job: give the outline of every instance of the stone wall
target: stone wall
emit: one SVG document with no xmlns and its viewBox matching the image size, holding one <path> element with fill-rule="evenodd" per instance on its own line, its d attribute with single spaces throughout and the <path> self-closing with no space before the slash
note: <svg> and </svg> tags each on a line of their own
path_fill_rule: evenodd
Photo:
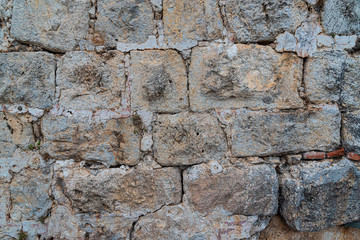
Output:
<svg viewBox="0 0 360 240">
<path fill-rule="evenodd" d="M 360 0 L 78 0 L 0 0 L 0 239 L 197 239 L 327 239 L 360 239 L 360 230 L 340 226 L 360 219 Z"/>
</svg>

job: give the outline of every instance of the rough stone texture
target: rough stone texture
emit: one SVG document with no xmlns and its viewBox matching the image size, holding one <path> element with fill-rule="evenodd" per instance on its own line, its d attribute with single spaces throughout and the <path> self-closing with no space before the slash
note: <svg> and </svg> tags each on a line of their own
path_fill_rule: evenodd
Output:
<svg viewBox="0 0 360 240">
<path fill-rule="evenodd" d="M 0 0 L 0 23 L 1 21 L 0 28 L 0 51 L 7 51 L 10 46 L 13 39 L 10 36 L 11 17 L 12 13 L 13 0 Z"/>
<path fill-rule="evenodd" d="M 59 103 L 61 107 L 73 110 L 87 110 L 96 109 L 117 108 L 121 107 L 122 99 L 126 97 L 125 90 L 125 86 L 124 57 L 123 53 L 116 51 L 112 51 L 102 57 L 101 57 L 94 53 L 80 52 L 74 52 L 68 53 L 59 61 L 58 65 L 56 81 L 60 92 L 60 99 Z"/>
<path fill-rule="evenodd" d="M 258 232 L 264 229 L 268 222 L 256 216 L 248 216 L 234 215 L 230 216 L 224 211 L 216 211 L 211 215 L 205 217 L 194 211 L 186 204 L 180 204 L 182 205 L 171 206 L 167 206 L 156 212 L 140 218 L 140 219 L 135 226 L 133 235 L 134 239 L 167 239 L 171 236 L 172 239 L 240 239 L 249 238 Z"/>
<path fill-rule="evenodd" d="M 56 61 L 53 55 L 48 53 L 42 52 L 32 53 L 0 53 L 0 103 L 11 104 L 24 104 L 29 107 L 38 108 L 49 108 L 52 106 L 55 95 L 55 75 Z"/>
<path fill-rule="evenodd" d="M 297 152 L 313 150 L 329 151 L 334 149 L 340 145 L 340 121 L 341 117 L 338 108 L 334 105 L 325 105 L 311 111 L 304 111 L 285 113 L 254 112 L 244 110 L 238 113 L 232 125 L 232 148 L 234 156 L 253 156 L 277 154 L 284 152 Z"/>
<path fill-rule="evenodd" d="M 335 164 L 330 161 L 324 161 L 320 163 L 314 162 L 307 162 L 297 166 L 292 166 L 283 170 L 280 179 L 280 191 L 281 195 L 280 206 L 280 212 L 290 226 L 300 231 L 318 231 L 330 227 L 342 224 L 360 219 L 360 208 L 358 202 L 360 191 L 360 170 L 350 160 L 343 159 Z"/>
<path fill-rule="evenodd" d="M 292 108 L 298 108 L 303 106 L 303 102 L 298 93 L 301 82 L 302 74 L 302 61 L 293 54 L 287 53 L 283 54 L 279 54 L 269 47 L 250 45 L 239 45 L 228 47 L 221 45 L 212 45 L 208 47 L 198 47 L 193 50 L 189 75 L 190 91 L 190 101 L 192 110 L 205 110 L 213 108 L 239 108 L 244 107 L 256 109 L 271 108 L 277 108 L 281 109 Z"/>
<path fill-rule="evenodd" d="M 353 111 L 355 112 L 350 112 L 344 113 L 342 123 L 342 141 L 345 149 L 350 152 L 355 152 L 360 153 L 360 111 Z"/>
<path fill-rule="evenodd" d="M 88 12 L 90 8 L 90 0 L 68 0 L 58 1 L 18 0 L 14 0 L 11 29 L 10 34 L 17 40 L 24 43 L 31 44 L 56 52 L 63 52 L 75 50 L 80 40 L 86 38 L 89 24 L 89 16 Z"/>
<path fill-rule="evenodd" d="M 12 207 L 10 215 L 12 220 L 17 221 L 24 220 L 28 220 L 32 219 L 37 220 L 40 218 L 48 215 L 48 212 L 52 205 L 52 201 L 49 195 L 50 183 L 51 176 L 50 172 L 46 173 L 40 171 L 32 170 L 24 170 L 13 178 L 9 188 L 10 191 Z"/>
<path fill-rule="evenodd" d="M 158 50 L 153 50 L 151 51 L 135 51 L 131 52 L 130 78 L 131 98 L 131 105 L 133 110 L 148 110 L 156 112 L 179 112 L 186 109 L 188 106 L 187 91 L 187 78 L 185 64 L 180 54 L 173 50 L 164 51 Z"/>
<path fill-rule="evenodd" d="M 68 196 L 72 203 L 72 208 L 78 213 L 91 213 L 119 211 L 125 217 L 137 217 L 148 212 L 154 211 L 160 208 L 164 205 L 175 204 L 179 203 L 181 196 L 181 183 L 180 170 L 173 168 L 165 168 L 151 171 L 146 171 L 130 169 L 127 171 L 120 169 L 111 169 L 101 170 L 95 175 L 85 169 L 71 172 L 71 175 L 67 176 L 62 179 L 56 181 L 62 182 L 66 196 Z"/>
<path fill-rule="evenodd" d="M 178 0 L 174 1 L 170 0 L 164 0 L 163 5 L 164 34 L 169 44 L 179 44 L 182 42 L 188 42 L 204 40 L 213 40 L 222 38 L 222 33 L 224 29 L 217 0 L 209 0 L 205 1 L 201 0 Z"/>
<path fill-rule="evenodd" d="M 97 3 L 97 20 L 95 26 L 95 30 L 102 38 L 106 46 L 111 47 L 116 47 L 117 42 L 134 43 L 144 43 L 152 33 L 155 25 L 153 21 L 154 16 L 150 2 L 147 0 L 124 0 L 120 1 L 104 0 L 99 0 Z"/>
<path fill-rule="evenodd" d="M 330 34 L 332 33 L 344 35 L 350 35 L 355 34 L 360 35 L 360 2 L 356 0 L 325 0 L 324 3 L 321 14 L 322 24 L 324 27 L 325 33 Z"/>
<path fill-rule="evenodd" d="M 114 165 L 123 164 L 134 165 L 138 163 L 140 155 L 140 131 L 131 117 L 122 119 L 112 119 L 102 123 L 98 123 L 80 120 L 72 117 L 58 116 L 47 116 L 43 119 L 42 126 L 42 130 L 44 137 L 44 144 L 42 148 L 43 152 L 53 158 L 60 159 L 69 159 L 82 160 L 101 163 L 105 165 Z"/>
<path fill-rule="evenodd" d="M 271 221 L 268 227 L 260 233 L 259 240 L 305 240 L 345 240 L 360 239 L 360 230 L 355 228 L 347 228 L 343 226 L 339 226 L 330 228 L 317 232 L 301 232 L 294 230 L 287 226 L 283 219 L 279 216 L 275 216 Z"/>
<path fill-rule="evenodd" d="M 190 165 L 208 161 L 211 160 L 218 160 L 224 157 L 227 148 L 226 143 L 226 138 L 219 124 L 215 118 L 208 114 L 202 114 L 180 113 L 181 114 L 169 115 L 159 115 L 155 124 L 153 137 L 154 143 L 154 155 L 158 163 L 163 166 L 169 166 Z"/>
<path fill-rule="evenodd" d="M 238 42 L 262 42 L 273 41 L 277 35 L 286 31 L 292 32 L 306 19 L 308 12 L 306 3 L 302 0 L 295 0 L 291 1 L 283 0 L 262 0 L 256 1 L 240 0 L 225 0 L 226 18 L 230 27 L 230 31 L 234 33 Z"/>
<path fill-rule="evenodd" d="M 304 77 L 308 96 L 311 101 L 315 103 L 332 101 L 340 103 L 344 108 L 356 109 L 360 108 L 359 86 L 359 80 L 360 74 L 358 70 L 360 67 L 360 56 L 352 56 L 340 51 L 323 51 L 317 53 L 306 61 Z"/>
<path fill-rule="evenodd" d="M 23 149 L 27 149 L 30 144 L 34 145 L 35 139 L 33 132 L 32 126 L 26 116 L 17 115 L 13 114 L 8 114 L 0 113 L 0 157 L 10 157 L 18 146 Z"/>
<path fill-rule="evenodd" d="M 276 213 L 278 204 L 278 183 L 275 169 L 265 165 L 257 165 L 240 168 L 232 167 L 223 167 L 215 162 L 211 162 L 208 164 L 203 164 L 190 167 L 184 173 L 184 191 L 189 201 L 194 207 L 194 209 L 202 213 L 210 212 L 217 207 L 222 207 L 226 211 L 235 214 L 239 214 L 248 216 L 257 215 L 273 215 Z"/>
</svg>

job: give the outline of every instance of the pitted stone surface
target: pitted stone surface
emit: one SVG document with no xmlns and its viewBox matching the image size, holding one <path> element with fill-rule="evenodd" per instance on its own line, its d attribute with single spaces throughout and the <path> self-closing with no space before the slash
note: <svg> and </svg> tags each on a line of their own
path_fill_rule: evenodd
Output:
<svg viewBox="0 0 360 240">
<path fill-rule="evenodd" d="M 80 40 L 85 39 L 87 36 L 89 21 L 90 0 L 63 0 L 49 1 L 27 0 L 14 0 L 12 19 L 11 36 L 17 40 L 24 43 L 31 44 L 56 52 L 63 52 L 75 50 Z"/>
<path fill-rule="evenodd" d="M 358 202 L 360 191 L 360 170 L 350 160 L 343 159 L 335 164 L 329 161 L 317 162 L 305 162 L 298 166 L 291 166 L 283 170 L 280 180 L 281 197 L 280 212 L 290 226 L 299 231 L 317 231 L 334 226 L 357 220 L 359 219 L 360 209 Z"/>
<path fill-rule="evenodd" d="M 133 218 L 158 209 L 164 205 L 177 204 L 181 201 L 181 181 L 180 170 L 173 168 L 164 168 L 151 171 L 146 171 L 131 169 L 125 172 L 121 169 L 111 169 L 101 170 L 95 175 L 87 170 L 75 170 L 68 176 L 58 181 L 63 182 L 65 194 L 70 198 L 74 210 L 78 213 L 94 213 L 119 211 L 123 217 Z"/>
<path fill-rule="evenodd" d="M 211 160 L 218 160 L 225 156 L 225 152 L 227 148 L 226 139 L 225 135 L 216 119 L 208 114 L 202 114 L 180 113 L 181 114 L 169 115 L 159 115 L 155 124 L 153 137 L 154 143 L 154 154 L 157 162 L 163 166 L 169 166 L 190 165 L 208 161 Z"/>
<path fill-rule="evenodd" d="M 220 169 L 209 164 L 203 164 L 189 167 L 184 173 L 184 190 L 187 197 L 196 210 L 202 213 L 210 212 L 217 207 L 223 207 L 224 210 L 233 214 L 237 214 L 249 216 L 258 215 L 273 215 L 277 212 L 278 202 L 278 182 L 275 169 L 267 165 L 257 165 L 240 168 L 232 167 L 225 167 Z"/>
<path fill-rule="evenodd" d="M 11 197 L 12 208 L 10 214 L 12 220 L 17 221 L 32 220 L 30 219 L 38 220 L 39 218 L 47 216 L 50 209 L 52 205 L 52 201 L 49 194 L 51 180 L 52 174 L 49 172 L 43 172 L 39 170 L 28 170 L 26 169 L 19 173 L 13 178 L 9 188 L 10 193 Z"/>
<path fill-rule="evenodd" d="M 205 1 L 201 0 L 164 0 L 163 7 L 164 35 L 169 44 L 178 44 L 182 42 L 187 42 L 205 40 L 214 40 L 222 38 L 222 33 L 224 29 L 217 0 L 209 0 Z"/>
<path fill-rule="evenodd" d="M 346 54 L 342 51 L 323 51 L 317 53 L 306 62 L 305 69 L 305 73 L 304 77 L 308 95 L 310 100 L 315 103 L 332 101 L 337 102 L 343 107 L 349 109 L 360 109 L 359 82 L 360 74 L 358 70 L 360 67 L 360 56 Z"/>
<path fill-rule="evenodd" d="M 264 229 L 268 223 L 267 219 L 262 219 L 257 216 L 230 215 L 225 211 L 218 209 L 206 217 L 193 210 L 187 203 L 174 206 L 166 206 L 156 212 L 140 218 L 134 228 L 134 239 L 166 239 L 170 236 L 175 239 L 230 239 L 248 239 L 258 232 Z"/>
<path fill-rule="evenodd" d="M 44 144 L 42 148 L 43 153 L 47 154 L 51 157 L 57 159 L 71 159 L 102 163 L 105 165 L 114 165 L 123 164 L 134 165 L 138 163 L 140 156 L 140 140 L 141 142 L 140 132 L 135 125 L 131 117 L 122 119 L 112 119 L 102 123 L 90 122 L 76 119 L 72 117 L 59 116 L 55 117 L 48 116 L 43 119 L 42 126 L 42 131 L 44 135 Z"/>
<path fill-rule="evenodd" d="M 55 96 L 55 78 L 56 60 L 52 54 L 41 52 L 32 53 L 28 52 L 29 53 L 0 53 L 0 103 L 5 104 L 24 104 L 29 107 L 43 109 L 52 107 Z"/>
<path fill-rule="evenodd" d="M 198 47 L 193 50 L 189 75 L 190 106 L 193 111 L 217 108 L 238 108 L 245 107 L 254 109 L 273 108 L 278 108 L 282 109 L 291 108 L 299 108 L 303 106 L 303 102 L 298 93 L 301 82 L 302 74 L 302 61 L 293 54 L 289 53 L 279 54 L 269 47 L 239 44 L 228 47 L 221 45 L 211 45 L 208 47 Z"/>
<path fill-rule="evenodd" d="M 56 80 L 60 93 L 60 106 L 66 109 L 77 110 L 85 110 L 118 108 L 122 105 L 122 100 L 126 99 L 125 86 L 124 57 L 123 53 L 116 51 L 112 51 L 102 57 L 94 53 L 82 52 L 74 52 L 68 53 L 59 60 Z"/>
<path fill-rule="evenodd" d="M 283 0 L 260 0 L 256 1 L 240 0 L 225 0 L 226 17 L 230 27 L 230 31 L 234 33 L 238 42 L 260 42 L 273 41 L 277 35 L 286 31 L 293 32 L 306 18 L 308 14 L 307 4 L 302 0 L 295 0 L 291 1 Z"/>
<path fill-rule="evenodd" d="M 325 105 L 317 109 L 310 111 L 304 111 L 289 113 L 274 113 L 262 112 L 240 111 L 232 124 L 232 131 L 231 129 L 233 148 L 233 154 L 238 157 L 245 156 L 253 156 L 277 154 L 284 152 L 297 152 L 315 150 L 330 151 L 337 148 L 340 144 L 340 122 L 341 118 L 339 110 L 335 105 Z"/>
<path fill-rule="evenodd" d="M 360 2 L 357 0 L 325 0 L 324 3 L 321 14 L 322 24 L 324 27 L 325 33 L 330 34 L 332 33 L 342 35 L 350 35 L 355 34 L 360 35 Z"/>
<path fill-rule="evenodd" d="M 18 147 L 23 149 L 27 149 L 31 143 L 33 146 L 35 143 L 35 138 L 33 132 L 32 126 L 27 116 L 24 116 L 12 114 L 8 114 L 0 113 L 0 157 L 10 157 Z"/>
<path fill-rule="evenodd" d="M 151 5 L 149 0 L 124 0 L 120 1 L 104 0 L 99 0 L 97 3 L 97 20 L 95 26 L 95 32 L 102 36 L 105 45 L 109 47 L 116 47 L 117 42 L 134 43 L 144 43 L 152 33 L 154 29 L 154 21 L 153 23 L 154 16 Z"/>
<path fill-rule="evenodd" d="M 343 144 L 345 148 L 347 151 L 360 153 L 360 110 L 356 111 L 344 113 L 342 123 L 342 138 Z"/>
<path fill-rule="evenodd" d="M 173 50 L 162 51 L 160 50 L 153 50 L 151 51 L 131 51 L 131 57 L 130 74 L 131 102 L 132 109 L 137 110 L 148 110 L 156 112 L 179 112 L 186 109 L 188 107 L 187 90 L 187 78 L 185 64 L 180 54 Z"/>
</svg>

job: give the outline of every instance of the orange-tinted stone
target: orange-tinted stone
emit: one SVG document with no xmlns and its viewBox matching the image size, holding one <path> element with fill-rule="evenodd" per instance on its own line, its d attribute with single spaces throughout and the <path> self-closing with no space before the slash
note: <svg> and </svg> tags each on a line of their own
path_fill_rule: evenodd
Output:
<svg viewBox="0 0 360 240">
<path fill-rule="evenodd" d="M 334 151 L 330 152 L 326 154 L 327 158 L 333 158 L 340 157 L 344 155 L 345 155 L 345 150 L 342 146 L 341 148 Z"/>
<path fill-rule="evenodd" d="M 355 153 L 348 153 L 347 158 L 351 160 L 360 161 L 360 155 L 359 155 Z"/>
<path fill-rule="evenodd" d="M 308 153 L 304 153 L 303 158 L 306 159 L 322 159 L 326 158 L 326 153 L 324 152 L 306 152 Z"/>
</svg>

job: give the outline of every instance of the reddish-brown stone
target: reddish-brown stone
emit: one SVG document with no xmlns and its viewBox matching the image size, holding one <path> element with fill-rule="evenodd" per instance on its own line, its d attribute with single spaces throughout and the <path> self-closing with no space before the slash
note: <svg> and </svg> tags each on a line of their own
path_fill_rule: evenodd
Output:
<svg viewBox="0 0 360 240">
<path fill-rule="evenodd" d="M 342 147 L 334 151 L 330 152 L 326 154 L 327 158 L 333 158 L 340 157 L 345 155 L 345 149 Z"/>
<path fill-rule="evenodd" d="M 360 161 L 360 155 L 359 155 L 355 153 L 348 153 L 347 158 L 351 160 L 358 161 Z"/>
<path fill-rule="evenodd" d="M 306 152 L 308 153 L 304 153 L 303 156 L 304 159 L 322 159 L 326 158 L 326 153 L 324 152 Z"/>
</svg>

